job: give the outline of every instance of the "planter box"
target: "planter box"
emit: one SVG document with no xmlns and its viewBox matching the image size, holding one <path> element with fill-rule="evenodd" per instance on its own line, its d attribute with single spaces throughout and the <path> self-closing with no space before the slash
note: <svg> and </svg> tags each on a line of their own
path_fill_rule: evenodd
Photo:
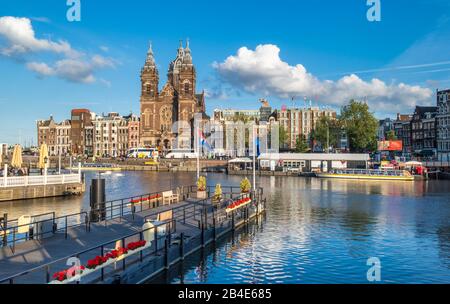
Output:
<svg viewBox="0 0 450 304">
<path fill-rule="evenodd" d="M 54 280 L 48 283 L 49 284 L 66 284 L 75 282 L 79 281 L 84 277 L 110 265 L 118 262 L 124 259 L 150 247 L 151 247 L 151 243 L 149 243 L 144 246 L 136 249 L 134 250 L 129 250 L 127 254 L 123 254 L 123 255 L 115 259 L 110 259 L 102 265 L 98 266 L 94 269 L 90 269 L 86 268 L 81 274 L 77 275 L 74 276 L 69 279 L 62 281 Z"/>
<path fill-rule="evenodd" d="M 207 197 L 207 192 L 205 191 L 197 191 L 197 198 L 202 199 L 206 199 Z"/>
</svg>

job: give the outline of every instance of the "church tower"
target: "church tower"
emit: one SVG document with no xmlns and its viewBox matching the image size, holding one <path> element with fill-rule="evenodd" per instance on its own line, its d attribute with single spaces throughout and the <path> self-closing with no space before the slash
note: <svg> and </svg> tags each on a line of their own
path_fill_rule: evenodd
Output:
<svg viewBox="0 0 450 304">
<path fill-rule="evenodd" d="M 175 87 L 178 94 L 178 114 L 179 120 L 190 122 L 197 111 L 197 102 L 195 93 L 196 91 L 196 72 L 195 68 L 193 64 L 191 51 L 189 45 L 189 40 L 187 40 L 186 45 L 184 49 L 183 56 L 180 61 L 177 73 L 177 78 L 175 82 L 177 84 Z"/>
<path fill-rule="evenodd" d="M 193 62 L 190 48 L 188 40 L 184 48 L 180 40 L 176 58 L 170 63 L 167 75 L 167 81 L 164 85 L 161 90 L 158 90 L 159 78 L 151 46 L 148 51 L 145 64 L 141 71 L 141 139 L 140 141 L 142 146 L 151 147 L 160 147 L 161 149 L 184 148 L 190 147 L 193 139 L 190 132 L 186 132 L 186 130 L 192 129 L 194 116 L 197 113 L 201 113 L 205 116 L 204 112 L 205 96 L 204 92 L 196 95 L 196 72 Z"/>
<path fill-rule="evenodd" d="M 150 146 L 154 145 L 154 141 L 152 141 L 155 125 L 155 111 L 154 107 L 159 95 L 158 89 L 159 79 L 158 71 L 155 64 L 154 56 L 151 43 L 150 44 L 144 66 L 141 71 L 141 95 L 140 99 L 141 109 L 141 121 L 140 130 L 141 146 Z"/>
</svg>

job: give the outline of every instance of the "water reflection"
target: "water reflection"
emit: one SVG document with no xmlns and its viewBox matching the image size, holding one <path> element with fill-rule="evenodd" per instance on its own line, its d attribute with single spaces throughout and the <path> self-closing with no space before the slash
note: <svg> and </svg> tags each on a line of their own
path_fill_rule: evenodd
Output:
<svg viewBox="0 0 450 304">
<path fill-rule="evenodd" d="M 382 282 L 413 283 L 450 283 L 450 209 L 450 181 L 409 182 L 391 182 L 314 179 L 294 177 L 258 177 L 258 185 L 263 187 L 268 203 L 268 211 L 264 222 L 250 226 L 246 232 L 222 240 L 201 255 L 189 257 L 184 264 L 162 278 L 160 282 L 213 283 L 366 283 L 367 257 L 379 257 L 382 263 Z M 107 199 L 115 199 L 195 183 L 195 173 L 115 172 L 104 176 L 107 181 Z M 47 199 L 0 203 L 0 213 L 8 212 L 11 218 L 25 214 L 55 211 L 59 214 L 75 213 L 89 208 L 89 192 L 80 197 Z M 208 174 L 208 185 L 238 185 L 242 177 L 217 174 Z M 87 174 L 87 186 L 95 174 Z"/>
</svg>

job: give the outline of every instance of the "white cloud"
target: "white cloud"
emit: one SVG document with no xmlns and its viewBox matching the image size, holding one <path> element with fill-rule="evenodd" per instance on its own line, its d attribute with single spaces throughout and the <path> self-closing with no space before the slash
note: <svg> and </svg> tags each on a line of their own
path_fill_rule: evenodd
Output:
<svg viewBox="0 0 450 304">
<path fill-rule="evenodd" d="M 114 59 L 95 54 L 89 57 L 83 53 L 73 49 L 68 42 L 61 40 L 56 42 L 46 39 L 37 39 L 30 19 L 7 16 L 0 18 L 0 37 L 3 37 L 6 45 L 0 47 L 0 54 L 9 57 L 14 57 L 19 55 L 26 60 L 26 66 L 29 70 L 34 72 L 40 77 L 56 76 L 67 81 L 79 83 L 92 83 L 96 81 L 95 72 L 100 69 L 109 68 L 114 68 L 117 63 Z M 27 62 L 27 53 L 51 52 L 57 57 L 52 64 L 36 61 Z"/>
<path fill-rule="evenodd" d="M 94 55 L 92 58 L 92 64 L 94 67 L 103 68 L 107 67 L 112 68 L 116 67 L 116 63 L 113 59 L 104 57 L 100 55 Z"/>
<path fill-rule="evenodd" d="M 53 67 L 41 62 L 31 62 L 27 64 L 27 68 L 41 76 L 53 76 L 55 75 L 60 78 L 71 82 L 84 83 L 92 83 L 96 81 L 96 79 L 93 74 L 97 68 L 113 67 L 115 66 L 113 62 L 105 58 L 94 56 L 91 61 L 85 61 L 81 59 L 75 59 L 69 58 L 56 61 Z M 101 81 L 104 85 L 106 80 Z"/>
<path fill-rule="evenodd" d="M 49 76 L 54 75 L 55 72 L 54 69 L 49 66 L 45 63 L 41 62 L 30 62 L 26 64 L 28 69 L 37 73 L 43 76 Z"/>
<path fill-rule="evenodd" d="M 71 57 L 75 57 L 80 55 L 80 53 L 72 49 L 68 42 L 61 40 L 57 42 L 46 39 L 37 39 L 29 18 L 21 18 L 9 16 L 4 17 L 0 17 L 0 36 L 3 36 L 7 42 L 7 46 L 0 48 L 0 53 L 6 56 L 12 56 L 32 52 L 46 51 L 58 53 Z"/>
<path fill-rule="evenodd" d="M 241 47 L 236 55 L 230 56 L 222 63 L 214 63 L 213 66 L 222 78 L 233 86 L 248 92 L 269 95 L 273 95 L 283 98 L 306 96 L 319 98 L 324 103 L 338 105 L 346 104 L 350 99 L 357 99 L 366 98 L 372 106 L 379 107 L 389 105 L 392 110 L 399 110 L 404 106 L 412 107 L 417 103 L 428 103 L 433 94 L 430 89 L 417 86 L 413 86 L 402 83 L 393 83 L 387 84 L 381 80 L 376 78 L 366 81 L 353 74 L 341 78 L 335 81 L 329 80 L 321 80 L 309 73 L 303 65 L 299 64 L 292 66 L 280 59 L 280 50 L 275 44 L 258 45 L 255 50 L 251 50 L 246 47 Z"/>
</svg>

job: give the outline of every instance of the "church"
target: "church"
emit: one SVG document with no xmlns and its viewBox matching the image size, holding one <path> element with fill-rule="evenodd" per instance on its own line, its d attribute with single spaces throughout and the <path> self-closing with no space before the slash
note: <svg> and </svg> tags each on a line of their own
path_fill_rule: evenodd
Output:
<svg viewBox="0 0 450 304">
<path fill-rule="evenodd" d="M 141 86 L 140 109 L 141 116 L 140 135 L 140 143 L 142 147 L 159 147 L 164 149 L 187 148 L 192 146 L 194 114 L 201 113 L 203 119 L 207 117 L 205 113 L 205 95 L 204 91 L 198 95 L 196 92 L 196 71 L 193 62 L 188 40 L 184 48 L 181 40 L 177 53 L 176 58 L 170 63 L 167 76 L 167 81 L 159 92 L 159 76 L 151 44 L 147 53 L 145 64 L 141 71 Z"/>
</svg>

